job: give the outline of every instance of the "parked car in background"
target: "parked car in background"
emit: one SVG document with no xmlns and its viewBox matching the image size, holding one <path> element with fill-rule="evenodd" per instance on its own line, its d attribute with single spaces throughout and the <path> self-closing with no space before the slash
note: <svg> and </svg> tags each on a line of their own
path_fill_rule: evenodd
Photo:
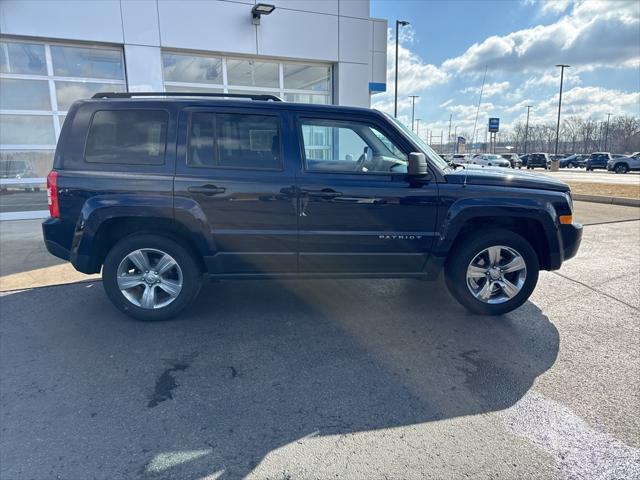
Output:
<svg viewBox="0 0 640 480">
<path fill-rule="evenodd" d="M 499 155 L 493 154 L 477 154 L 472 159 L 470 163 L 483 166 L 496 167 L 511 167 L 511 164 L 509 160 L 503 158 Z"/>
<path fill-rule="evenodd" d="M 453 163 L 460 164 L 466 164 L 470 163 L 471 155 L 469 154 L 453 154 L 451 160 Z"/>
<path fill-rule="evenodd" d="M 586 163 L 586 171 L 592 171 L 596 169 L 607 169 L 608 162 L 613 158 L 609 152 L 593 152 L 589 157 Z"/>
<path fill-rule="evenodd" d="M 522 168 L 522 161 L 518 155 L 519 154 L 513 153 L 504 153 L 506 154 L 501 154 L 501 157 L 507 160 L 509 160 L 511 168 Z"/>
<path fill-rule="evenodd" d="M 527 162 L 530 154 L 521 154 L 523 155 L 519 155 L 519 157 L 522 163 L 522 166 L 526 167 L 527 166 Z"/>
<path fill-rule="evenodd" d="M 559 164 L 560 168 L 570 168 L 585 167 L 588 156 L 584 154 L 575 154 L 565 157 L 560 160 Z"/>
<path fill-rule="evenodd" d="M 527 169 L 542 168 L 549 169 L 551 161 L 547 153 L 533 153 L 529 155 L 527 163 Z"/>
<path fill-rule="evenodd" d="M 640 152 L 635 156 L 622 156 L 618 157 L 616 156 L 609 160 L 607 164 L 607 170 L 612 171 L 616 173 L 622 174 L 626 173 L 630 171 L 640 171 Z"/>
</svg>

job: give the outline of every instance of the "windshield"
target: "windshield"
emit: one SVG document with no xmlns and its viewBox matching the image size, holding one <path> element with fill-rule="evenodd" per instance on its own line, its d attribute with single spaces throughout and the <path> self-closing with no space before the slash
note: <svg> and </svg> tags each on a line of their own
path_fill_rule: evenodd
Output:
<svg viewBox="0 0 640 480">
<path fill-rule="evenodd" d="M 442 170 L 450 168 L 448 163 L 441 157 L 423 140 L 401 122 L 392 116 L 382 112 L 396 126 L 418 146 L 421 152 L 425 154 L 431 161 L 434 164 Z"/>
</svg>

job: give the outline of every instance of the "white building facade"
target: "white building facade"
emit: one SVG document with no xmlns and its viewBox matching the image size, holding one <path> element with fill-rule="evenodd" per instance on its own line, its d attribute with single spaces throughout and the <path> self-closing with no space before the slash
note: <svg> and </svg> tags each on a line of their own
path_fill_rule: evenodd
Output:
<svg viewBox="0 0 640 480">
<path fill-rule="evenodd" d="M 277 8 L 270 14 L 262 16 L 258 25 L 253 23 L 252 10 L 258 1 L 248 0 L 0 0 L 0 188 L 0 218 L 24 218 L 42 215 L 47 203 L 38 207 L 38 193 L 51 166 L 57 137 L 69 106 L 75 100 L 89 97 L 99 91 L 165 91 L 275 94 L 290 102 L 323 103 L 369 107 L 371 95 L 386 89 L 387 21 L 369 18 L 369 0 L 267 0 Z M 30 195 L 15 195 L 23 191 Z"/>
</svg>

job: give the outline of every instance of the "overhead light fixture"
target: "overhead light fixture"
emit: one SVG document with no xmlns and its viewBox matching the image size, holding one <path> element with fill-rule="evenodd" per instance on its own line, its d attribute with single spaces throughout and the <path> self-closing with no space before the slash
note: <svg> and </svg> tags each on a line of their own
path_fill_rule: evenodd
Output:
<svg viewBox="0 0 640 480">
<path fill-rule="evenodd" d="M 251 11 L 252 15 L 252 23 L 255 25 L 260 25 L 260 19 L 262 15 L 269 15 L 274 11 L 276 7 L 270 4 L 258 3 L 253 7 Z"/>
</svg>

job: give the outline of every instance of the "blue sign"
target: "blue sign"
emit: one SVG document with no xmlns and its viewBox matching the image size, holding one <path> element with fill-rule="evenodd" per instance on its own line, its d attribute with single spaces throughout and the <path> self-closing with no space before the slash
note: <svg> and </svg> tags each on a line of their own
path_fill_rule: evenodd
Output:
<svg viewBox="0 0 640 480">
<path fill-rule="evenodd" d="M 499 118 L 489 118 L 489 125 L 488 123 L 489 132 L 498 132 L 499 130 Z"/>
<path fill-rule="evenodd" d="M 458 136 L 458 140 L 457 138 L 458 144 L 466 144 L 466 139 L 464 137 Z"/>
</svg>

